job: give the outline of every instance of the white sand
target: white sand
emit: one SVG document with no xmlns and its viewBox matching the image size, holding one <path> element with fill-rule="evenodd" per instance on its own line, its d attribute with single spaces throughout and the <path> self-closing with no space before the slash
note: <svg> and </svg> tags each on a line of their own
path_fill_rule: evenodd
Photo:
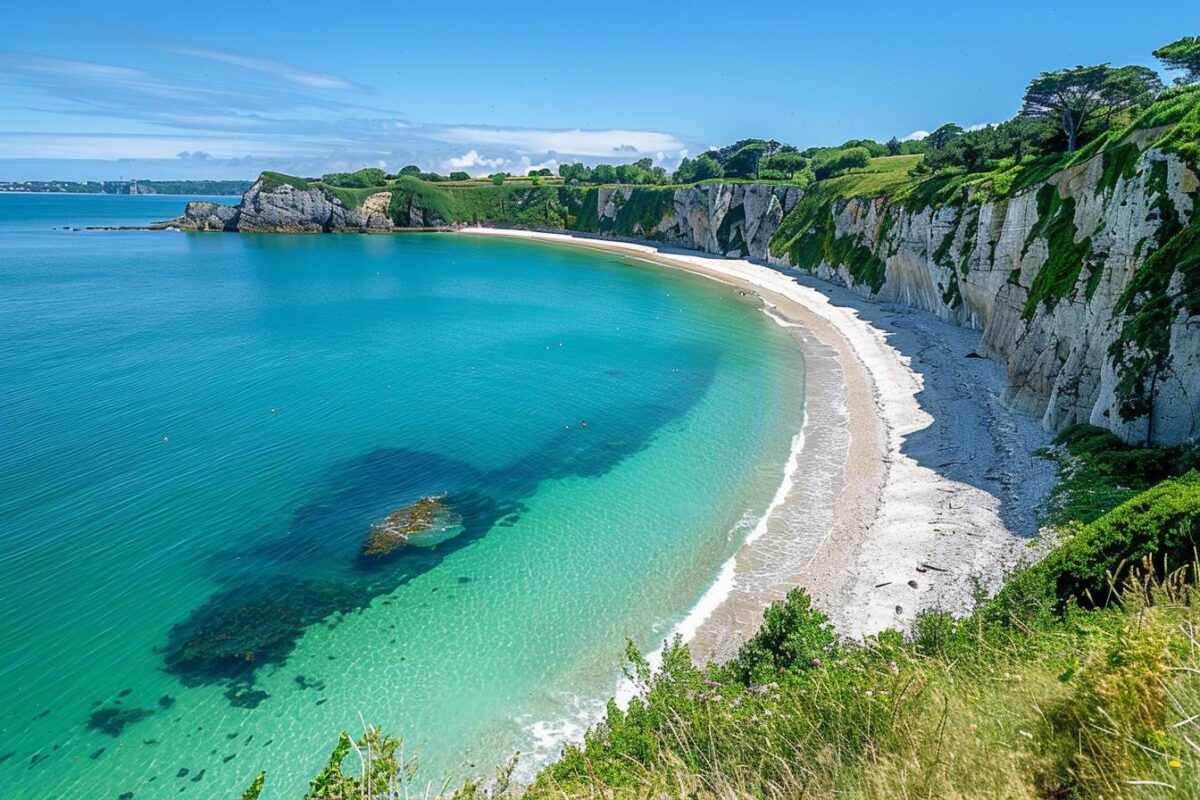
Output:
<svg viewBox="0 0 1200 800">
<path fill-rule="evenodd" d="M 699 659 L 728 657 L 759 624 L 763 608 L 795 586 L 804 586 L 842 634 L 858 637 L 889 628 L 906 628 L 920 610 L 937 608 L 961 614 L 970 608 L 977 584 L 993 589 L 1008 570 L 1029 554 L 1038 510 L 1054 480 L 1051 465 L 1030 453 L 1049 441 L 1038 422 L 1002 407 L 1003 370 L 993 362 L 967 356 L 979 341 L 979 333 L 942 323 L 931 314 L 902 307 L 872 305 L 833 285 L 742 260 L 726 259 L 697 252 L 556 233 L 470 228 L 462 233 L 510 237 L 598 248 L 689 271 L 760 295 L 771 314 L 793 334 L 806 358 L 806 419 L 789 486 L 781 479 L 785 495 L 681 627 Z"/>
</svg>

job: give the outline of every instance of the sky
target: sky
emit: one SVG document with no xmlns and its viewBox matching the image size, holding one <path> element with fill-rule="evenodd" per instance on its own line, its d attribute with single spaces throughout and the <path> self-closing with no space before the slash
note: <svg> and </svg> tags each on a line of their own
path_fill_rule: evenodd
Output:
<svg viewBox="0 0 1200 800">
<path fill-rule="evenodd" d="M 966 127 L 1001 121 L 1018 112 L 1023 87 L 1042 70 L 1102 62 L 1157 66 L 1150 51 L 1181 36 L 1200 34 L 1200 4 L 1193 0 L 1046 2 L 1037 0 L 884 2 L 650 2 L 430 2 L 344 3 L 269 0 L 201 5 L 85 0 L 45 0 L 8 4 L 0 31 L 0 179 L 252 178 L 265 168 L 309 176 L 376 165 L 392 172 L 409 163 L 440 172 L 515 172 L 572 161 L 615 163 L 645 157 L 672 169 L 684 155 L 749 137 L 773 138 L 802 148 L 860 138 L 903 138 L 954 121 Z"/>
</svg>

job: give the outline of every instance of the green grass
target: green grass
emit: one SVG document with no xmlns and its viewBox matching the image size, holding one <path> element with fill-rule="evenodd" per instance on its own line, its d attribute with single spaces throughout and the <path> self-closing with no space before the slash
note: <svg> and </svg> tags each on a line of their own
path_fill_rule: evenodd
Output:
<svg viewBox="0 0 1200 800">
<path fill-rule="evenodd" d="M 1041 305 L 1049 312 L 1074 289 L 1086 259 L 1091 253 L 1091 237 L 1076 240 L 1077 232 L 1074 220 L 1076 204 L 1074 198 L 1063 198 L 1055 184 L 1045 184 L 1037 194 L 1038 219 L 1028 232 L 1023 251 L 1023 256 L 1037 239 L 1043 239 L 1047 242 L 1048 253 L 1031 286 L 1022 313 L 1023 319 L 1030 319 L 1037 314 Z"/>
<path fill-rule="evenodd" d="M 263 191 L 269 191 L 282 185 L 288 185 L 301 190 L 309 189 L 309 182 L 305 179 L 276 172 L 264 171 L 260 176 Z"/>
</svg>

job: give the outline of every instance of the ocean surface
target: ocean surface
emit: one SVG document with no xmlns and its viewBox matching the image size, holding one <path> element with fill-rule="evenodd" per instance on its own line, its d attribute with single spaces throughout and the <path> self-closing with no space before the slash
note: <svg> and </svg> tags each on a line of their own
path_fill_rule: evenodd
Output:
<svg viewBox="0 0 1200 800">
<path fill-rule="evenodd" d="M 364 719 L 402 736 L 421 783 L 484 776 L 518 750 L 527 773 L 595 718 L 620 681 L 626 638 L 648 653 L 685 618 L 772 500 L 803 418 L 803 366 L 793 341 L 751 299 L 728 287 L 618 256 L 557 245 L 444 234 L 273 236 L 63 230 L 65 226 L 137 224 L 178 215 L 186 197 L 0 195 L 0 688 L 0 797 L 236 798 L 262 768 L 269 773 L 263 798 L 298 798 L 343 731 L 361 733 Z M 445 497 L 437 526 L 386 558 L 361 555 L 372 522 L 429 495 Z"/>
</svg>

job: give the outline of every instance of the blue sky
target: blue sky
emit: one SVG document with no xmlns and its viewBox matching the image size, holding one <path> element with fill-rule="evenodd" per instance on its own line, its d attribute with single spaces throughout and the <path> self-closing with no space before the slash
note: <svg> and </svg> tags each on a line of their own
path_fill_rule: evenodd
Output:
<svg viewBox="0 0 1200 800">
<path fill-rule="evenodd" d="M 1058 2 L 924 2 L 788 3 L 512 2 L 342 3 L 276 0 L 207 5 L 83 0 L 10 3 L 0 30 L 0 179 L 83 178 L 251 177 L 265 167 L 310 175 L 376 164 L 392 171 L 408 163 L 442 171 L 461 169 L 477 174 L 571 161 L 619 161 L 648 156 L 671 168 L 681 155 L 749 136 L 771 137 L 803 147 L 865 137 L 884 140 L 954 121 L 967 126 L 1003 120 L 1018 111 L 1023 86 L 1041 70 L 1103 61 L 1155 65 L 1150 50 L 1183 35 L 1200 34 L 1200 5 L 1193 0 Z"/>
</svg>

